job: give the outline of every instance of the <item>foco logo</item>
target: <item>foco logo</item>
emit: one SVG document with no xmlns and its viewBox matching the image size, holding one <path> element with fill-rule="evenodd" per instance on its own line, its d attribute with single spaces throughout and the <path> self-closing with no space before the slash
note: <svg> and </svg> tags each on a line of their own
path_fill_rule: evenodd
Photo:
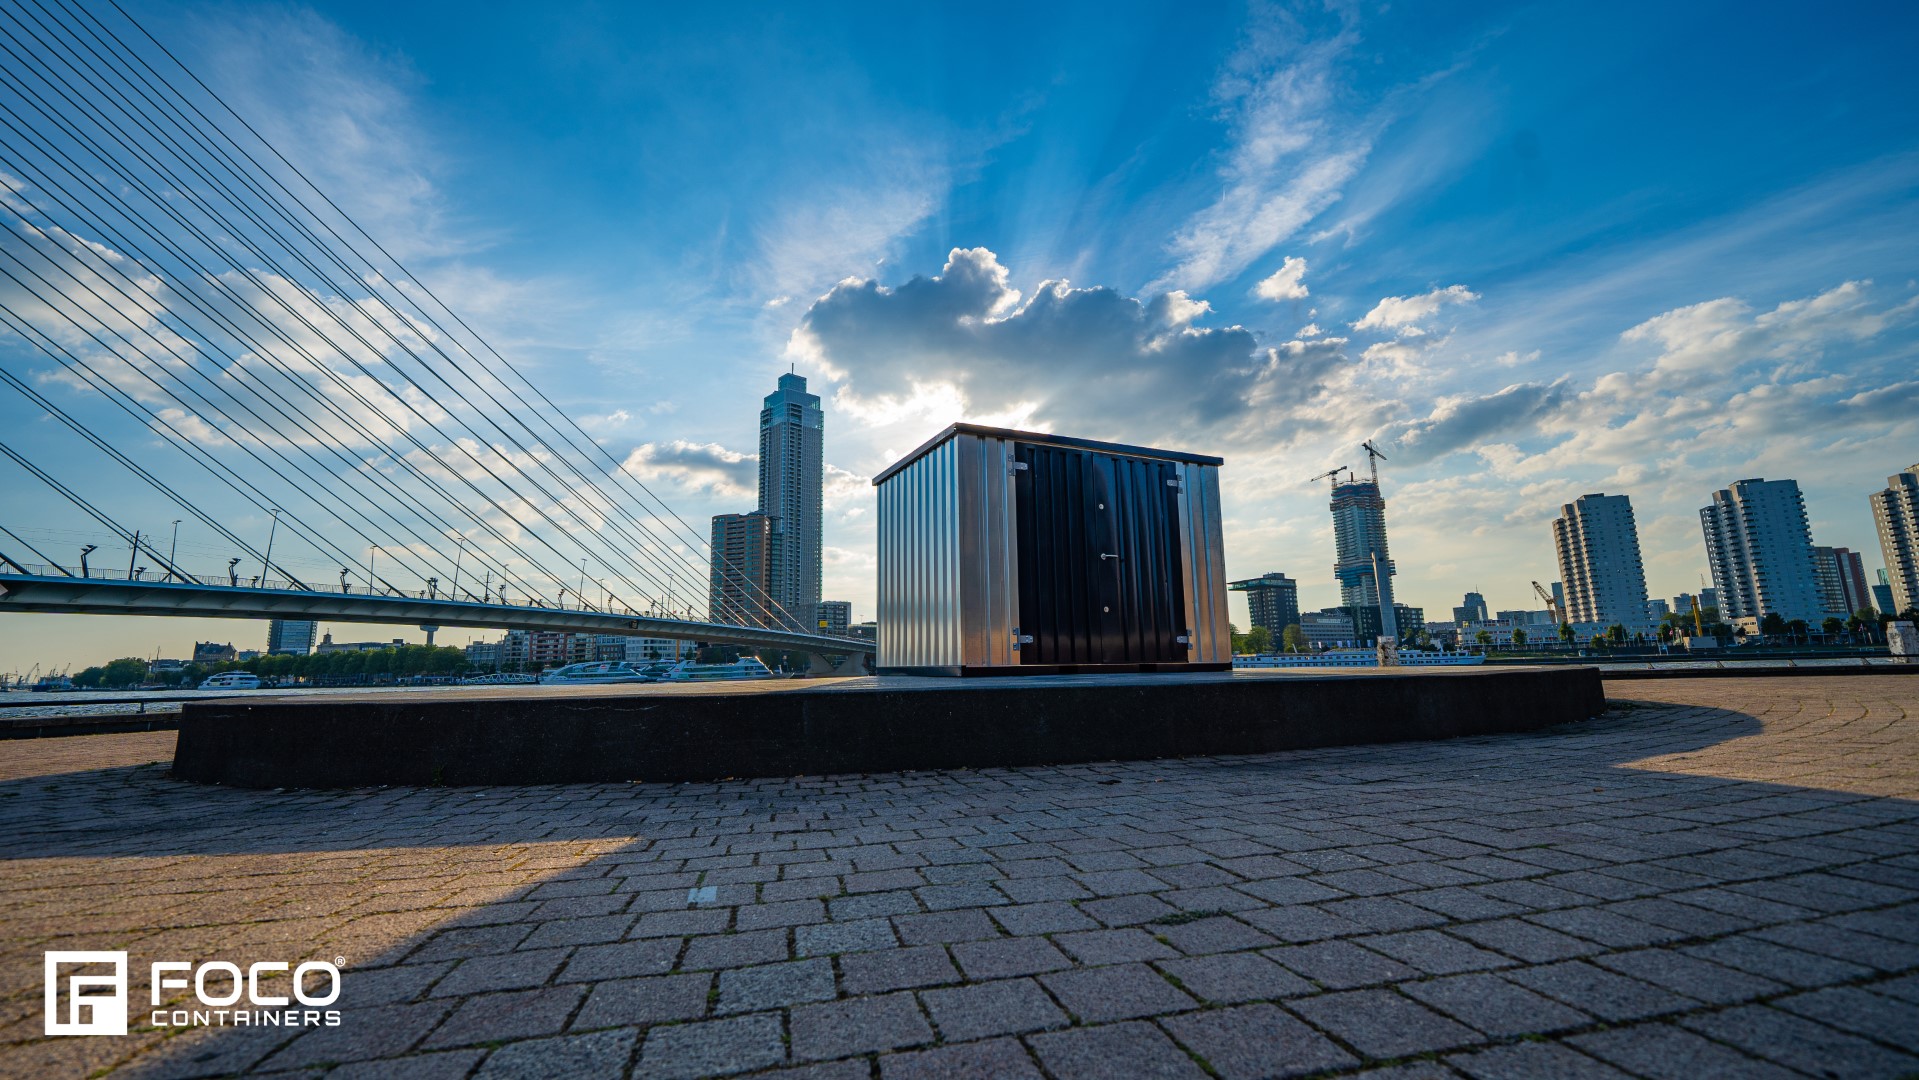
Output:
<svg viewBox="0 0 1919 1080">
<path fill-rule="evenodd" d="M 244 968 L 225 960 L 196 964 L 180 961 L 159 961 L 151 964 L 151 1024 L 155 1027 L 226 1026 L 339 1027 L 341 1012 L 329 1008 L 341 994 L 341 974 L 335 962 L 309 961 L 293 966 L 286 962 L 259 962 Z M 128 953 L 121 951 L 47 951 L 45 957 L 45 1029 L 47 1035 L 126 1035 L 129 1015 Z M 163 1008 L 164 991 L 192 988 L 199 1007 Z M 265 992 L 260 985 L 263 977 L 291 971 L 290 997 Z"/>
</svg>

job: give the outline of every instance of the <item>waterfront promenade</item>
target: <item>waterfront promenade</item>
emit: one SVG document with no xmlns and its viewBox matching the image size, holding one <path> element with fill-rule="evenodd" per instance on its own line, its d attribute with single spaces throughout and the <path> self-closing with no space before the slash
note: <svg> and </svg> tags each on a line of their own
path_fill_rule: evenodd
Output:
<svg viewBox="0 0 1919 1080">
<path fill-rule="evenodd" d="M 0 1076 L 220 1075 L 485 1077 L 778 1075 L 836 1080 L 953 1077 L 1253 1077 L 1329 1073 L 1414 1078 L 1903 1076 L 1919 1070 L 1919 678 L 1890 676 L 1613 681 L 1604 717 L 1535 733 L 1239 757 L 674 785 L 244 791 L 169 780 L 172 731 L 13 741 L 0 761 Z M 160 1031 L 146 1023 L 151 960 L 295 961 L 343 959 L 339 1027 Z M 48 949 L 126 949 L 132 956 L 133 1032 L 123 1037 L 44 1037 L 40 957 Z"/>
</svg>

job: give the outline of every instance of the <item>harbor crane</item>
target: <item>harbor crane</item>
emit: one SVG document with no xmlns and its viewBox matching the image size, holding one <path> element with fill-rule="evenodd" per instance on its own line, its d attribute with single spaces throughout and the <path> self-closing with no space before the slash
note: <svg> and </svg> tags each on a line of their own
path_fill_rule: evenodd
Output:
<svg viewBox="0 0 1919 1080">
<path fill-rule="evenodd" d="M 1556 627 L 1566 623 L 1564 613 L 1552 594 L 1537 581 L 1533 581 L 1532 586 L 1536 593 L 1547 605 Z"/>
</svg>

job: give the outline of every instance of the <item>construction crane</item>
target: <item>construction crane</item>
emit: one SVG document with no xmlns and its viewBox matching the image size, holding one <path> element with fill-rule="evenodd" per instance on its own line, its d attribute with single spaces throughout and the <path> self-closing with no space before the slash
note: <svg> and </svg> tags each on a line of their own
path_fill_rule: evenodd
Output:
<svg viewBox="0 0 1919 1080">
<path fill-rule="evenodd" d="M 1377 460 L 1386 459 L 1386 455 L 1379 451 L 1369 439 L 1361 444 L 1368 455 L 1371 480 L 1376 488 L 1378 484 Z"/>
<path fill-rule="evenodd" d="M 1551 593 L 1542 586 L 1540 582 L 1533 581 L 1532 586 L 1538 596 L 1547 604 L 1549 612 L 1552 616 L 1555 627 L 1562 625 L 1567 621 L 1564 616 L 1559 604 Z"/>
<path fill-rule="evenodd" d="M 1350 471 L 1348 467 L 1344 466 L 1339 466 L 1332 469 L 1325 473 L 1320 474 L 1310 479 L 1309 483 L 1315 482 L 1321 479 L 1329 479 L 1331 482 L 1330 487 L 1336 489 L 1338 483 L 1337 476 L 1340 471 L 1345 470 Z"/>
</svg>

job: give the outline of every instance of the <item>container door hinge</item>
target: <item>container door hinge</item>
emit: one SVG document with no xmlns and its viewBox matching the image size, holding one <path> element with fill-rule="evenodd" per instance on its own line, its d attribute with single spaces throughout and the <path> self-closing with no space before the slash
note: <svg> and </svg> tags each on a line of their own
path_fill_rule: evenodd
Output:
<svg viewBox="0 0 1919 1080">
<path fill-rule="evenodd" d="M 1034 635 L 1020 634 L 1016 627 L 1012 637 L 1012 648 L 1017 651 L 1023 644 L 1030 644 L 1034 642 Z"/>
<path fill-rule="evenodd" d="M 1181 479 L 1168 479 L 1166 482 L 1167 486 L 1178 488 L 1183 486 Z"/>
<path fill-rule="evenodd" d="M 1024 462 L 1011 462 L 1008 467 L 1009 474 L 1029 470 L 1029 464 Z"/>
<path fill-rule="evenodd" d="M 1186 634 L 1181 634 L 1176 637 L 1176 642 L 1185 645 L 1190 645 L 1190 635 Z"/>
</svg>

